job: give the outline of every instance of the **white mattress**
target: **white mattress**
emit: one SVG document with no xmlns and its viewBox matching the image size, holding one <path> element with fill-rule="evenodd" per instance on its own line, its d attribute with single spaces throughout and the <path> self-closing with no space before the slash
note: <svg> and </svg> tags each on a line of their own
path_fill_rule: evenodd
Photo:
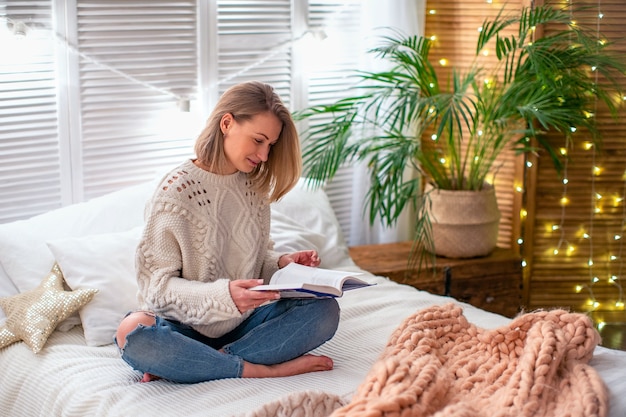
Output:
<svg viewBox="0 0 626 417">
<path fill-rule="evenodd" d="M 68 332 L 55 332 L 42 352 L 36 356 L 24 343 L 14 344 L 0 351 L 0 416 L 257 416 L 275 412 L 271 405 L 292 397 L 304 402 L 311 392 L 328 394 L 329 402 L 324 406 L 312 404 L 310 410 L 303 406 L 306 415 L 325 415 L 336 405 L 331 399 L 347 401 L 380 354 L 390 334 L 405 317 L 418 310 L 437 303 L 448 303 L 451 299 L 433 295 L 391 282 L 383 278 L 366 275 L 376 286 L 348 292 L 340 301 L 342 314 L 340 326 L 335 337 L 316 351 L 334 358 L 335 370 L 276 379 L 233 379 L 186 385 L 161 380 L 148 383 L 138 383 L 140 375 L 128 367 L 120 358 L 114 346 L 86 347 L 81 327 L 76 327 Z M 610 417 L 626 417 L 626 352 L 597 347 L 592 362 L 610 389 Z M 493 328 L 506 324 L 509 319 L 463 304 L 465 317 L 480 327 Z"/>
</svg>

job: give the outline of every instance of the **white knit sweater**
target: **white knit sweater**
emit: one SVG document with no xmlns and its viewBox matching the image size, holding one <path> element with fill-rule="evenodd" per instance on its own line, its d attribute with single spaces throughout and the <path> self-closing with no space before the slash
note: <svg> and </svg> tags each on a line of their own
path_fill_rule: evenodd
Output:
<svg viewBox="0 0 626 417">
<path fill-rule="evenodd" d="M 279 254 L 272 250 L 273 243 L 270 239 L 270 208 L 265 199 L 252 190 L 246 174 L 216 175 L 200 169 L 189 160 L 164 177 L 152 199 L 143 236 L 138 248 L 136 259 L 139 291 L 138 296 L 140 308 L 153 311 L 161 316 L 188 324 L 204 335 L 218 337 L 233 329 L 249 315 L 240 313 L 230 295 L 229 280 L 262 278 L 267 282 L 276 270 Z"/>
</svg>

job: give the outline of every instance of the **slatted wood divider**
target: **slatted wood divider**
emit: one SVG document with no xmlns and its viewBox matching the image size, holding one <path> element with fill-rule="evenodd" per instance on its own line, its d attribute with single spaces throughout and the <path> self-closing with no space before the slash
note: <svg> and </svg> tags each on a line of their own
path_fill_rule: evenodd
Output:
<svg viewBox="0 0 626 417">
<path fill-rule="evenodd" d="M 626 257 L 626 235 L 621 239 L 614 238 L 624 233 L 624 195 L 626 188 L 626 120 L 623 116 L 616 122 L 609 115 L 608 110 L 598 106 L 595 116 L 603 132 L 602 148 L 585 148 L 590 136 L 584 132 L 576 132 L 568 152 L 567 175 L 568 183 L 565 187 L 548 157 L 540 154 L 538 158 L 530 157 L 532 168 L 525 168 L 523 161 L 510 155 L 504 157 L 504 164 L 495 181 L 500 206 L 503 213 L 499 246 L 517 248 L 516 240 L 521 236 L 524 240 L 521 250 L 526 262 L 524 287 L 525 295 L 523 303 L 527 309 L 563 307 L 576 311 L 589 311 L 599 321 L 613 322 L 626 320 L 623 307 L 615 306 L 620 298 L 619 286 L 608 281 L 612 275 L 625 284 L 626 266 L 621 258 Z M 429 0 L 426 4 L 426 36 L 436 36 L 436 41 L 431 53 L 432 63 L 445 58 L 448 65 L 437 68 L 441 76 L 449 75 L 452 67 L 463 67 L 473 61 L 477 29 L 485 18 L 495 16 L 505 2 L 496 0 L 442 1 Z M 571 0 L 577 5 L 590 5 L 586 12 L 573 17 L 580 24 L 598 26 L 601 33 L 611 41 L 626 37 L 626 11 L 623 0 Z M 506 7 L 513 10 L 530 3 L 526 0 L 506 1 Z M 556 147 L 566 146 L 562 135 L 555 135 L 550 139 Z M 524 202 L 515 190 L 521 183 L 526 185 Z M 626 42 L 622 42 L 616 50 L 626 56 Z M 589 299 L 599 303 L 595 308 L 589 307 Z M 615 97 L 623 111 L 623 97 Z M 562 197 L 567 197 L 569 204 L 562 206 Z M 583 238 L 584 233 L 591 233 L 591 239 Z M 553 227 L 562 224 L 562 229 Z"/>
<path fill-rule="evenodd" d="M 565 176 L 568 181 L 566 185 L 554 176 L 554 169 L 547 157 L 539 157 L 536 166 L 536 184 L 528 190 L 534 197 L 534 224 L 528 228 L 527 239 L 532 239 L 532 246 L 527 254 L 529 262 L 528 293 L 528 308 L 563 306 L 578 311 L 589 311 L 596 320 L 608 322 L 626 322 L 624 308 L 618 304 L 620 300 L 620 281 L 624 285 L 626 241 L 619 238 L 624 232 L 624 204 L 626 156 L 626 126 L 623 95 L 614 97 L 621 110 L 621 117 L 615 122 L 607 109 L 599 104 L 594 114 L 603 136 L 601 147 L 589 147 L 591 140 L 590 133 L 580 130 L 573 134 L 569 147 Z M 578 24 L 587 26 L 598 31 L 600 38 L 616 41 L 625 37 L 626 8 L 623 1 L 603 1 L 574 0 L 575 5 L 588 6 L 587 10 L 572 17 Z M 553 146 L 566 147 L 565 139 L 559 134 L 549 138 Z M 622 41 L 612 49 L 626 57 L 626 42 Z M 622 75 L 621 79 L 626 92 L 626 81 Z M 589 305 L 594 301 L 598 302 L 596 306 Z M 615 284 L 609 281 L 613 275 Z"/>
</svg>

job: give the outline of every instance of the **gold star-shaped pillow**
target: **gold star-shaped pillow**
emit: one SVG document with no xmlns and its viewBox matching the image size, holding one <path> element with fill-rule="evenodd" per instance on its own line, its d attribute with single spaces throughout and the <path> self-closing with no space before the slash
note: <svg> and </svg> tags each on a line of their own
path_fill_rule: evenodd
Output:
<svg viewBox="0 0 626 417">
<path fill-rule="evenodd" d="M 63 287 L 64 279 L 62 272 L 56 262 L 51 271 L 37 288 L 10 297 L 0 298 L 0 306 L 4 311 L 7 317 L 5 324 L 0 329 L 0 349 L 22 339 L 36 354 L 41 350 L 52 332 L 56 329 L 57 325 L 90 301 L 98 290 L 94 289 L 84 289 L 73 291 L 65 291 Z"/>
</svg>

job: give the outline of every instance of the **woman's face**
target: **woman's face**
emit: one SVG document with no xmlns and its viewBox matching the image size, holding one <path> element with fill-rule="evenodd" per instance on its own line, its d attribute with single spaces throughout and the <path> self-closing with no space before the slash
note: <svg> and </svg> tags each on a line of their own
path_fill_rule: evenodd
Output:
<svg viewBox="0 0 626 417">
<path fill-rule="evenodd" d="M 250 120 L 244 121 L 235 119 L 232 114 L 228 113 L 222 117 L 220 125 L 224 138 L 224 149 L 228 163 L 228 170 L 223 174 L 232 174 L 238 171 L 248 173 L 252 171 L 259 163 L 267 161 L 271 147 L 277 142 L 282 129 L 282 123 L 278 117 L 270 112 L 264 112 L 253 116 Z"/>
</svg>

